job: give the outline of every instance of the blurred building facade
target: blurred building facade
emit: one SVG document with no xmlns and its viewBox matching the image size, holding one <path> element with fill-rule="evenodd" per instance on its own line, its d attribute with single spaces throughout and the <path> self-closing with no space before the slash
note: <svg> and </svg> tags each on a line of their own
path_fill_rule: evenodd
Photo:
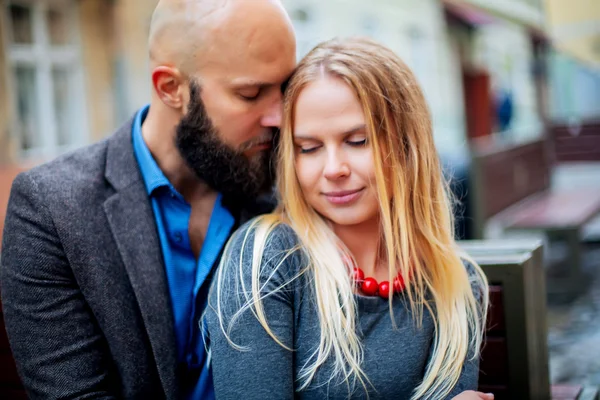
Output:
<svg viewBox="0 0 600 400">
<path fill-rule="evenodd" d="M 36 163 L 53 157 L 68 150 L 100 139 L 115 127 L 114 111 L 116 102 L 114 73 L 116 50 L 113 29 L 115 25 L 113 2 L 90 0 L 59 0 L 3 1 L 0 10 L 0 129 L 0 164 L 13 163 Z"/>
<path fill-rule="evenodd" d="M 540 1 L 526 0 L 506 0 L 500 1 L 466 0 L 444 2 L 447 11 L 450 33 L 460 57 L 467 113 L 467 136 L 472 139 L 493 135 L 502 142 L 520 143 L 538 139 L 544 134 L 547 104 L 546 53 L 546 40 L 544 34 L 544 11 Z"/>
<path fill-rule="evenodd" d="M 549 112 L 571 114 L 568 109 L 590 108 L 589 103 L 578 105 L 579 92 L 568 99 L 556 87 L 570 89 L 573 82 L 580 81 L 581 90 L 597 96 L 589 82 L 595 82 L 599 70 L 588 66 L 582 68 L 578 62 L 550 50 L 543 0 L 333 0 L 283 0 L 297 32 L 299 58 L 320 41 L 337 36 L 366 35 L 382 42 L 397 52 L 416 74 L 431 108 L 436 142 L 441 153 L 454 154 L 467 152 L 469 138 L 493 135 L 505 141 L 516 142 L 535 140 L 543 136 Z M 0 164 L 18 163 L 35 164 L 69 150 L 98 140 L 108 135 L 150 99 L 150 84 L 146 42 L 151 15 L 157 0 L 0 0 Z M 548 71 L 563 71 L 550 77 Z"/>
</svg>

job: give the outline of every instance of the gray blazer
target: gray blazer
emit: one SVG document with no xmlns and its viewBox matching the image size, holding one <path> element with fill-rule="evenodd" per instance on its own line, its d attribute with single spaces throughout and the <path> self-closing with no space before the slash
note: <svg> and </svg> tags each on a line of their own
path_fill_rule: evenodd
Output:
<svg viewBox="0 0 600 400">
<path fill-rule="evenodd" d="M 13 183 L 5 224 L 0 272 L 2 301 L 7 332 L 19 373 L 31 398 L 79 398 L 176 399 L 180 396 L 173 316 L 161 249 L 151 205 L 133 151 L 130 120 L 108 139 L 72 153 L 19 175 Z M 240 222 L 269 209 L 270 204 L 258 203 L 238 212 Z"/>
</svg>

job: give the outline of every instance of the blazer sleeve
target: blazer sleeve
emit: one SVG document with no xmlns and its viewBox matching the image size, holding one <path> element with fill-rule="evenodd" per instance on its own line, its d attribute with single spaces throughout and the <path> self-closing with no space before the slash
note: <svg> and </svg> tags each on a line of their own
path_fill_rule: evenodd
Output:
<svg viewBox="0 0 600 400">
<path fill-rule="evenodd" d="M 6 216 L 0 265 L 0 279 L 2 300 L 6 329 L 19 374 L 31 399 L 55 399 L 60 398 L 83 399 L 112 399 L 118 396 L 110 391 L 119 387 L 115 371 L 110 371 L 107 345 L 77 282 L 64 252 L 43 194 L 31 172 L 19 174 L 13 183 Z"/>
</svg>

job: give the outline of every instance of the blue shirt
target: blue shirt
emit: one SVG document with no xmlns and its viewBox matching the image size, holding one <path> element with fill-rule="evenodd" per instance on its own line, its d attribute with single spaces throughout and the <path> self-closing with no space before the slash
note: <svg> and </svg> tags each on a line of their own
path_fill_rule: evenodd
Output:
<svg viewBox="0 0 600 400">
<path fill-rule="evenodd" d="M 137 113 L 132 129 L 134 153 L 139 165 L 148 195 L 151 201 L 159 235 L 174 316 L 178 361 L 182 368 L 184 387 L 185 399 L 214 399 L 214 387 L 199 323 L 201 315 L 206 305 L 208 292 L 207 278 L 215 265 L 235 223 L 233 216 L 221 204 L 221 194 L 217 197 L 202 248 L 198 260 L 193 254 L 188 233 L 188 228 L 192 207 L 172 185 L 159 168 L 143 139 L 141 127 L 149 109 L 147 105 Z"/>
</svg>

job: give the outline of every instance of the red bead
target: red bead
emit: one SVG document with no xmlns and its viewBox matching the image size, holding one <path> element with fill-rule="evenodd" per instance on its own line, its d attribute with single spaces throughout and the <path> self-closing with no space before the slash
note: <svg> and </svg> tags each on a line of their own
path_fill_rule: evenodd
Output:
<svg viewBox="0 0 600 400">
<path fill-rule="evenodd" d="M 394 280 L 393 285 L 393 289 L 395 293 L 398 293 L 402 291 L 405 287 L 405 283 L 403 278 L 401 274 L 399 274 Z"/>
<path fill-rule="evenodd" d="M 359 286 L 361 285 L 364 280 L 364 275 L 363 271 L 359 268 L 355 267 L 354 269 L 353 267 L 353 274 L 352 278 L 354 283 Z"/>
<path fill-rule="evenodd" d="M 378 290 L 378 285 L 377 281 L 373 278 L 368 278 L 364 279 L 364 281 L 361 286 L 361 289 L 365 295 L 370 296 L 375 296 Z"/>
<path fill-rule="evenodd" d="M 379 296 L 385 299 L 389 298 L 390 290 L 390 285 L 388 281 L 384 281 L 379 284 L 378 291 Z"/>
</svg>

